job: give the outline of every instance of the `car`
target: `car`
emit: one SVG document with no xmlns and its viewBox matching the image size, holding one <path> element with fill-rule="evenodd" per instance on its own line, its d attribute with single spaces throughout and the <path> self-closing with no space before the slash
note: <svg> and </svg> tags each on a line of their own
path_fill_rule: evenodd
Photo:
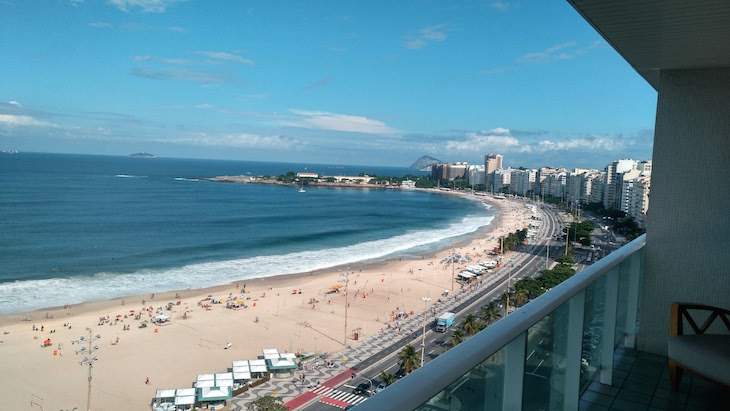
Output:
<svg viewBox="0 0 730 411">
<path fill-rule="evenodd" d="M 352 393 L 356 395 L 363 395 L 367 396 L 369 394 L 368 389 L 369 387 L 370 389 L 370 384 L 368 383 L 363 383 L 365 382 L 361 383 L 354 389 Z"/>
<path fill-rule="evenodd" d="M 399 379 L 404 377 L 406 375 L 403 369 L 399 369 L 394 375 L 395 377 Z"/>
<path fill-rule="evenodd" d="M 349 410 L 355 407 L 355 406 L 356 405 L 352 404 L 344 408 L 344 410 Z"/>
<path fill-rule="evenodd" d="M 378 393 L 385 389 L 387 386 L 387 384 L 383 381 L 384 382 L 380 382 L 375 389 L 375 393 Z"/>
</svg>

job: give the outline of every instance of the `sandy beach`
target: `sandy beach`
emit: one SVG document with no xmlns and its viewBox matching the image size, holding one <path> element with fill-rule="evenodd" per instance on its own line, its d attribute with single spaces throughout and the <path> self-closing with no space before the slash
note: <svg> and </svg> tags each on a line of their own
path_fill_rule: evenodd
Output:
<svg viewBox="0 0 730 411">
<path fill-rule="evenodd" d="M 71 343 L 81 336 L 100 335 L 93 376 L 92 405 L 95 410 L 148 409 L 156 389 L 192 387 L 197 374 L 223 372 L 230 368 L 232 360 L 256 359 L 264 348 L 276 348 L 281 352 L 311 351 L 336 353 L 343 348 L 345 293 L 327 293 L 342 280 L 337 268 L 317 272 L 264 278 L 209 288 L 140 295 L 56 308 L 0 316 L 0 392 L 6 409 L 29 409 L 30 400 L 42 403 L 44 409 L 85 409 L 88 385 L 88 366 L 78 364 L 85 355 L 75 353 L 81 346 Z M 385 329 L 396 311 L 422 313 L 424 305 L 421 297 L 439 298 L 444 290 L 452 288 L 452 267 L 440 263 L 453 251 L 449 249 L 414 259 L 395 259 L 382 262 L 350 265 L 347 345 L 356 345 L 352 333 L 357 328 L 361 340 Z M 497 245 L 496 237 L 526 227 L 530 219 L 530 212 L 521 201 L 481 198 L 501 211 L 487 230 L 475 234 L 474 238 L 454 247 L 457 253 L 471 256 L 474 261 L 488 260 L 487 252 Z M 151 319 L 158 306 L 171 318 L 171 324 L 159 327 L 149 323 L 146 328 L 138 328 L 142 321 Z M 235 298 L 242 299 L 248 308 L 233 310 L 224 306 Z M 222 304 L 212 304 L 208 301 L 198 304 L 209 296 L 222 300 Z M 42 347 L 45 339 L 51 339 L 51 346 Z M 164 309 L 172 301 L 172 310 Z M 139 321 L 133 317 L 141 313 Z"/>
</svg>

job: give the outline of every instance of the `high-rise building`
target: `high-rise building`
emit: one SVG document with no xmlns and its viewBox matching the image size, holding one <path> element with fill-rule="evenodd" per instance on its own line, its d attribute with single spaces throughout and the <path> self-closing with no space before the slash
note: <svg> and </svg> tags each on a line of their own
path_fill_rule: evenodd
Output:
<svg viewBox="0 0 730 411">
<path fill-rule="evenodd" d="M 493 179 L 494 173 L 497 169 L 502 169 L 503 165 L 503 156 L 499 154 L 495 154 L 489 153 L 484 157 L 485 177 L 485 181 L 488 187 L 494 185 L 495 183 Z"/>
<path fill-rule="evenodd" d="M 516 191 L 517 194 L 523 196 L 527 196 L 534 191 L 535 187 L 535 183 L 537 174 L 537 170 L 519 170 Z"/>
<path fill-rule="evenodd" d="M 493 172 L 493 184 L 492 188 L 493 192 L 497 193 L 502 191 L 504 187 L 509 187 L 511 182 L 511 175 L 512 169 L 508 168 L 506 169 L 498 169 Z"/>
<path fill-rule="evenodd" d="M 606 166 L 605 171 L 606 172 L 604 188 L 604 207 L 607 208 L 620 209 L 620 197 L 621 183 L 620 175 L 626 172 L 637 168 L 637 163 L 635 160 L 627 159 L 619 159 Z"/>
<path fill-rule="evenodd" d="M 448 178 L 451 181 L 457 179 L 461 179 L 468 178 L 467 172 L 469 165 L 465 162 L 456 162 L 456 163 L 449 165 Z"/>
<path fill-rule="evenodd" d="M 645 228 L 648 208 L 649 204 L 649 196 L 651 181 L 650 177 L 642 172 L 642 176 L 635 179 L 633 186 L 632 193 L 628 213 L 635 221 L 640 228 Z"/>
</svg>

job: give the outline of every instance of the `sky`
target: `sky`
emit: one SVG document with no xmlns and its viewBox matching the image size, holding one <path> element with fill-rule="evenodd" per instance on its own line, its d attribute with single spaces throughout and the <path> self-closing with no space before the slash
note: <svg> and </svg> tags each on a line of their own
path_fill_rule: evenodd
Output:
<svg viewBox="0 0 730 411">
<path fill-rule="evenodd" d="M 443 161 L 482 164 L 486 153 L 502 153 L 505 166 L 601 168 L 617 158 L 651 159 L 657 94 L 565 0 L 398 1 L 94 0 L 0 0 L 0 150 L 116 155 L 145 151 L 161 157 L 171 157 L 406 167 L 425 154 Z"/>
</svg>

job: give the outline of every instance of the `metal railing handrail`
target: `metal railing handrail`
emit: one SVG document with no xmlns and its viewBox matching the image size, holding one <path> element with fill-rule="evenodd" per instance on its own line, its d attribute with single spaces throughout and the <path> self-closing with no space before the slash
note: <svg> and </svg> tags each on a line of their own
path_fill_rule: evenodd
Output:
<svg viewBox="0 0 730 411">
<path fill-rule="evenodd" d="M 410 374 L 402 380 L 356 407 L 357 411 L 412 410 L 417 408 L 466 374 L 477 365 L 490 357 L 552 312 L 645 246 L 645 234 L 566 280 L 549 291 L 450 350 L 446 352 Z"/>
</svg>

